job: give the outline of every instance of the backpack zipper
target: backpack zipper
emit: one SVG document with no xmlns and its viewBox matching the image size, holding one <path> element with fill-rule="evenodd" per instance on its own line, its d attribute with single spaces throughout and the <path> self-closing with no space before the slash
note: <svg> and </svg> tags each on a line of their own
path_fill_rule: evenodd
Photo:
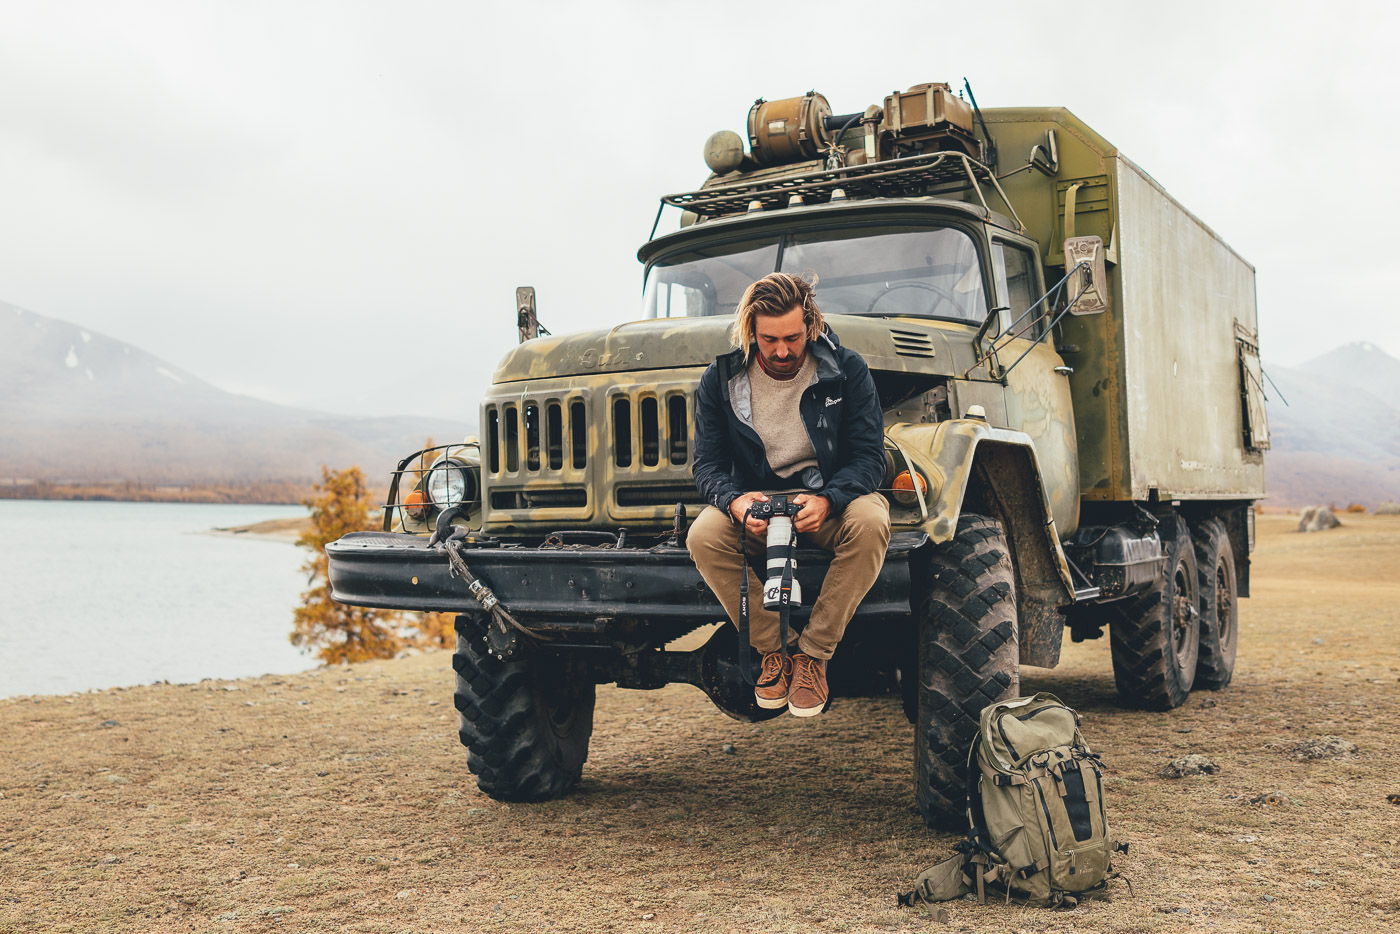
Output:
<svg viewBox="0 0 1400 934">
<path fill-rule="evenodd" d="M 1058 851 L 1058 842 L 1053 827 L 1053 823 L 1043 791 L 1038 782 L 1033 782 L 1046 819 L 1046 825 L 1049 832 L 1052 851 Z"/>
<path fill-rule="evenodd" d="M 1102 789 L 1102 774 L 1099 769 L 1091 764 L 1090 767 L 1095 771 L 1096 780 L 1098 791 L 1098 800 L 1101 819 L 1101 826 L 1106 840 L 1108 833 L 1105 804 Z"/>
</svg>

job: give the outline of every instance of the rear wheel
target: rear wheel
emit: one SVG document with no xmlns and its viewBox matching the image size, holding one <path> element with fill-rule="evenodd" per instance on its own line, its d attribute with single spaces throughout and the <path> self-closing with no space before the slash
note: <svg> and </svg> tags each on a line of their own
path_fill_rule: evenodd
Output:
<svg viewBox="0 0 1400 934">
<path fill-rule="evenodd" d="M 1238 632 L 1238 592 L 1234 554 L 1223 522 L 1215 517 L 1200 524 L 1193 533 L 1202 609 L 1199 656 L 1196 671 L 1195 687 L 1217 691 L 1231 682 L 1235 663 Z"/>
<path fill-rule="evenodd" d="M 929 826 L 948 830 L 962 828 L 966 786 L 965 771 L 968 751 L 979 728 L 980 710 L 997 700 L 1014 695 L 1018 688 L 1018 644 L 1014 576 L 1004 532 L 998 520 L 967 513 L 960 518 L 954 539 L 929 550 L 923 570 L 929 587 L 918 602 L 916 613 L 918 664 L 916 736 L 916 795 L 921 813 Z"/>
<path fill-rule="evenodd" d="M 1200 642 L 1199 584 L 1194 546 L 1184 521 L 1173 515 L 1163 518 L 1158 526 L 1166 559 L 1160 579 L 1146 592 L 1114 607 L 1118 610 L 1109 627 L 1116 686 L 1122 702 L 1128 706 L 1162 710 L 1174 708 L 1184 703 L 1195 681 Z"/>
<path fill-rule="evenodd" d="M 578 784 L 591 737 L 596 685 L 565 658 L 533 653 L 506 662 L 490 654 L 482 616 L 459 616 L 456 621 L 457 645 L 452 664 L 457 673 L 454 702 L 459 714 L 459 738 L 468 749 L 468 766 L 477 776 L 478 788 L 494 799 L 509 801 L 538 801 L 562 797 Z"/>
</svg>

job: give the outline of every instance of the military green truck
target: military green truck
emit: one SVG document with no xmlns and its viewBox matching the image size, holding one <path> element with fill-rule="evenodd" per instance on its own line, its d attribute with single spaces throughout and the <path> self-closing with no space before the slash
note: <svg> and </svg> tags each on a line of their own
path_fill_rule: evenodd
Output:
<svg viewBox="0 0 1400 934">
<path fill-rule="evenodd" d="M 567 320 L 566 306 L 537 316 L 531 289 L 516 294 L 521 344 L 504 355 L 480 407 L 481 438 L 410 454 L 394 473 L 382 531 L 350 534 L 328 547 L 334 598 L 350 605 L 457 613 L 456 702 L 468 763 L 486 794 L 510 801 L 563 796 L 579 783 L 591 736 L 596 684 L 645 690 L 683 681 L 700 687 L 726 715 L 755 722 L 781 712 L 758 708 L 741 672 L 738 637 L 684 549 L 687 522 L 705 506 L 693 483 L 694 393 L 703 369 L 728 347 L 728 328 L 743 288 L 774 269 L 818 276 L 817 300 L 838 338 L 869 363 L 885 414 L 886 479 L 894 529 L 882 573 L 858 610 L 830 667 L 832 695 L 896 691 L 912 724 L 916 801 L 932 827 L 957 823 L 963 795 L 959 772 L 984 705 L 1017 692 L 1019 666 L 1055 667 L 1064 641 L 1109 637 L 1117 692 L 1126 706 L 1166 709 L 1231 681 L 1238 635 L 1238 599 L 1248 595 L 1254 502 L 1262 497 L 1268 432 L 1262 402 L 1253 267 L 1097 132 L 1064 108 L 987 108 L 943 83 L 893 93 L 861 112 L 834 115 L 820 93 L 753 104 L 746 136 L 720 131 L 704 145 L 710 175 L 699 189 L 661 197 L 661 210 L 681 211 L 679 228 L 642 245 L 642 315 L 604 330 L 549 335 L 538 322 Z M 799 551 L 796 574 L 809 605 L 820 589 L 829 554 Z"/>
</svg>

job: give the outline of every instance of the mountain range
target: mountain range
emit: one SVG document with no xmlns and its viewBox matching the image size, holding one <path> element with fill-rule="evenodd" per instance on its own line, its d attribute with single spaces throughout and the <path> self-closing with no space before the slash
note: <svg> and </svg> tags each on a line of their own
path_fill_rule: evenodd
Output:
<svg viewBox="0 0 1400 934">
<path fill-rule="evenodd" d="M 98 484 L 125 481 L 192 486 L 281 482 L 304 483 L 319 478 L 321 464 L 336 468 L 359 464 L 372 484 L 385 483 L 399 458 L 421 447 L 429 435 L 444 443 L 474 432 L 475 413 L 458 425 L 418 417 L 360 418 L 301 409 L 225 392 L 186 370 L 117 339 L 0 302 L 0 483 L 11 485 L 27 479 L 60 484 Z"/>
<path fill-rule="evenodd" d="M 131 481 L 184 486 L 276 482 L 306 483 L 318 477 L 320 466 L 361 465 L 372 484 L 384 483 L 399 458 L 419 448 L 430 435 L 441 443 L 476 433 L 475 411 L 456 425 L 419 417 L 363 418 L 298 409 L 223 391 L 188 371 L 122 341 L 0 302 L 0 486 L 27 480 L 79 484 Z M 1348 343 L 1292 368 L 1265 363 L 1272 446 L 1266 457 L 1268 504 L 1278 506 L 1358 502 L 1373 507 L 1386 500 L 1400 500 L 1400 362 L 1369 342 Z"/>
<path fill-rule="evenodd" d="M 1385 501 L 1400 501 L 1400 362 L 1369 342 L 1351 342 L 1291 368 L 1265 363 L 1267 404 L 1273 445 L 1266 456 L 1266 482 L 1269 504 L 1290 506 L 1361 503 L 1372 508 Z"/>
</svg>

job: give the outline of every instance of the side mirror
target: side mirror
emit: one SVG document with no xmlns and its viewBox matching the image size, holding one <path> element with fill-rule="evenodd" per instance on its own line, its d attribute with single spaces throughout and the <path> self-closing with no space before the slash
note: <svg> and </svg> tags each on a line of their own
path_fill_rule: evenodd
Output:
<svg viewBox="0 0 1400 934">
<path fill-rule="evenodd" d="M 1071 303 L 1069 310 L 1072 315 L 1101 314 L 1109 308 L 1109 294 L 1103 241 L 1097 236 L 1067 238 L 1064 242 L 1065 267 L 1071 273 L 1066 286 Z"/>
</svg>

